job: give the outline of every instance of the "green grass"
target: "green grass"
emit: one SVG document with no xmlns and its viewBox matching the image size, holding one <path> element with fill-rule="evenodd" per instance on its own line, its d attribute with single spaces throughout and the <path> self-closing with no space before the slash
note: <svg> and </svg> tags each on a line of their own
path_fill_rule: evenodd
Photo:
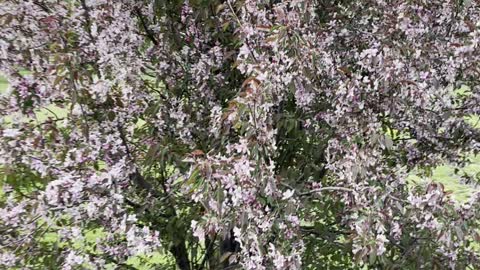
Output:
<svg viewBox="0 0 480 270">
<path fill-rule="evenodd" d="M 432 179 L 437 182 L 442 183 L 447 191 L 452 191 L 454 199 L 461 202 L 467 200 L 477 188 L 472 185 L 463 184 L 461 180 L 459 174 L 455 174 L 455 167 L 443 165 L 436 168 L 433 173 Z M 467 175 L 474 175 L 480 172 L 480 156 L 472 157 L 473 163 L 468 165 L 459 171 L 469 174 Z"/>
<path fill-rule="evenodd" d="M 471 156 L 472 163 L 462 168 L 457 168 L 459 172 L 455 173 L 455 167 L 450 165 L 442 165 L 437 167 L 433 170 L 430 178 L 423 178 L 413 172 L 408 178 L 408 182 L 415 184 L 424 183 L 431 180 L 431 181 L 443 184 L 446 192 L 451 192 L 452 198 L 459 203 L 465 202 L 475 191 L 480 191 L 480 187 L 478 187 L 473 184 L 468 184 L 464 183 L 461 179 L 461 175 L 466 174 L 473 176 L 480 173 L 480 155 L 476 156 Z"/>
<path fill-rule="evenodd" d="M 62 118 L 67 116 L 67 110 L 63 108 L 59 108 L 59 107 L 53 104 L 51 104 L 45 108 L 37 111 L 35 114 L 35 120 L 40 123 L 45 121 L 46 120 L 50 117 L 55 118 Z M 0 75 L 0 95 L 6 93 L 9 84 L 6 78 Z M 11 123 L 12 121 L 12 117 L 6 117 L 3 119 L 4 123 Z M 25 72 L 21 72 L 21 74 L 27 74 L 27 72 L 23 71 Z"/>
<path fill-rule="evenodd" d="M 475 128 L 480 128 L 480 116 L 478 115 L 471 115 L 473 116 L 469 116 L 466 120 L 467 122 Z"/>
<path fill-rule="evenodd" d="M 5 77 L 0 76 L 0 93 L 4 93 L 7 89 L 8 87 L 8 82 Z"/>
</svg>

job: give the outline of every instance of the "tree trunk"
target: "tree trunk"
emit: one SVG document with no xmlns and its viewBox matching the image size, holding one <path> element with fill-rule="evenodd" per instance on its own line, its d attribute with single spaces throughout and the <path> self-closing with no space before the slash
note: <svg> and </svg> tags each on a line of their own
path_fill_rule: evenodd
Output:
<svg viewBox="0 0 480 270">
<path fill-rule="evenodd" d="M 170 248 L 170 251 L 173 255 L 176 261 L 177 266 L 182 270 L 190 270 L 190 263 L 189 261 L 184 239 L 180 239 L 179 244 L 175 245 Z"/>
</svg>

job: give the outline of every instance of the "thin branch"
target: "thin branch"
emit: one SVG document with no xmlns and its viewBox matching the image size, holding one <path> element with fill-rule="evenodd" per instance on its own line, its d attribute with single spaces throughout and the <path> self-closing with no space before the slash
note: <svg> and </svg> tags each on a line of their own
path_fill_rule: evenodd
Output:
<svg viewBox="0 0 480 270">
<path fill-rule="evenodd" d="M 243 26 L 240 20 L 236 14 L 230 2 L 230 0 L 227 0 L 227 1 L 229 8 L 237 21 L 240 27 L 243 28 Z"/>
<path fill-rule="evenodd" d="M 37 1 L 33 1 L 33 4 L 37 5 L 39 7 L 44 11 L 48 13 L 51 13 L 51 10 L 44 4 Z"/>
<path fill-rule="evenodd" d="M 96 40 L 95 39 L 91 31 L 91 19 L 90 15 L 89 8 L 86 3 L 85 0 L 81 0 L 81 5 L 85 12 L 84 11 L 84 15 L 87 25 L 87 31 L 92 41 Z"/>
<path fill-rule="evenodd" d="M 309 195 L 315 193 L 320 193 L 324 191 L 339 191 L 350 192 L 354 192 L 354 190 L 349 188 L 341 187 L 324 187 L 315 189 L 312 190 L 307 192 L 301 193 L 300 192 L 299 196 L 304 196 Z"/>
<path fill-rule="evenodd" d="M 150 193 L 155 196 L 159 196 L 160 194 L 155 190 L 154 190 L 152 185 L 148 182 L 145 179 L 141 174 L 138 169 L 138 168 L 135 167 L 135 172 L 129 175 L 130 180 L 142 188 L 146 190 Z M 118 124 L 117 128 L 119 132 L 122 144 L 125 148 L 126 153 L 129 160 L 133 163 L 135 163 L 135 159 L 133 155 L 131 154 L 126 137 L 121 126 L 119 125 Z"/>
<path fill-rule="evenodd" d="M 157 45 L 158 47 L 159 43 L 154 36 L 154 34 L 148 26 L 139 8 L 135 8 L 135 12 L 139 18 L 142 26 L 145 31 L 148 38 L 153 42 L 156 47 Z"/>
</svg>

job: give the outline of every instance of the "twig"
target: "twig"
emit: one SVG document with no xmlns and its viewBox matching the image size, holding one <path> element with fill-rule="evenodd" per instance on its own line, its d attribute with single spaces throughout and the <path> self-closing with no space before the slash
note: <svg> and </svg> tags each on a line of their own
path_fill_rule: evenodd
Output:
<svg viewBox="0 0 480 270">
<path fill-rule="evenodd" d="M 354 190 L 349 188 L 341 187 L 324 187 L 315 189 L 312 190 L 307 192 L 301 193 L 300 192 L 299 196 L 304 196 L 309 195 L 315 193 L 319 193 L 325 191 L 339 191 L 350 192 L 354 192 Z"/>
<path fill-rule="evenodd" d="M 136 11 L 138 18 L 139 16 L 140 22 L 141 24 L 146 33 L 147 37 L 154 43 L 154 45 L 158 46 L 159 44 L 157 40 L 155 39 L 154 34 L 151 30 L 147 25 L 141 12 L 139 8 L 135 8 L 135 13 Z"/>
</svg>

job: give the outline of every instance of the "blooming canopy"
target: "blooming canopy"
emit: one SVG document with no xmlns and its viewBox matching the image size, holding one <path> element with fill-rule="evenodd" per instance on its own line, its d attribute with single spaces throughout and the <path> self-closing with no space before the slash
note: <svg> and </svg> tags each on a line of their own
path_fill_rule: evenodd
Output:
<svg viewBox="0 0 480 270">
<path fill-rule="evenodd" d="M 448 162 L 463 166 L 480 148 L 480 133 L 468 119 L 480 113 L 480 2 L 456 0 L 375 1 L 269 0 L 139 0 L 4 0 L 0 2 L 0 71 L 7 76 L 11 87 L 0 99 L 0 165 L 4 176 L 0 215 L 0 264 L 5 267 L 104 268 L 109 265 L 120 268 L 133 267 L 126 261 L 133 256 L 161 250 L 181 269 L 354 269 L 363 265 L 384 269 L 462 269 L 479 265 L 478 236 L 480 194 L 473 194 L 468 202 L 456 203 L 440 183 L 413 184 L 407 176 L 416 174 L 426 178 L 436 165 Z M 97 242 L 86 238 L 94 230 Z"/>
</svg>

